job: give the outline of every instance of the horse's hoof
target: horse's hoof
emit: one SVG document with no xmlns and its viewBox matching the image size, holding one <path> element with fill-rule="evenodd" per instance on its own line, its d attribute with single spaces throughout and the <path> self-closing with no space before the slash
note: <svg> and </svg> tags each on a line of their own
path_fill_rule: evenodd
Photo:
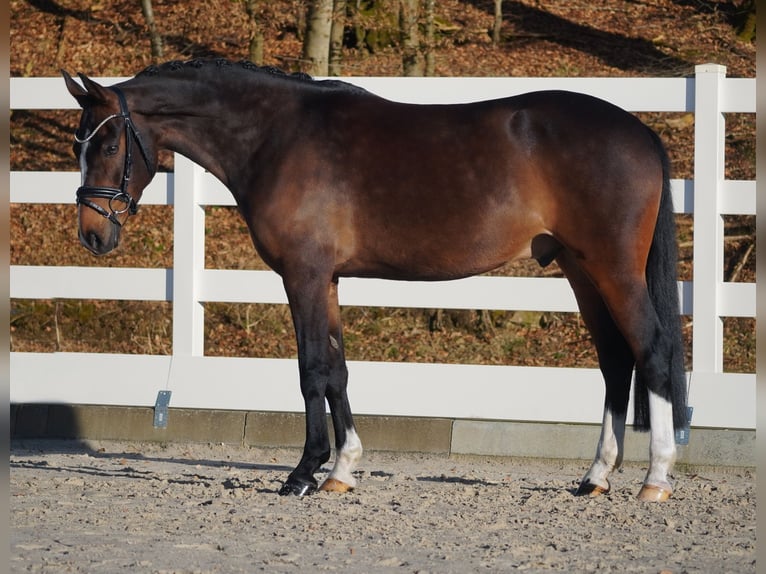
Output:
<svg viewBox="0 0 766 574">
<path fill-rule="evenodd" d="M 582 482 L 575 493 L 576 496 L 583 496 L 596 497 L 609 492 L 610 490 L 610 486 L 604 487 L 593 483 L 587 482 Z"/>
<path fill-rule="evenodd" d="M 646 484 L 642 486 L 642 487 L 637 497 L 640 501 L 647 502 L 663 502 L 668 500 L 673 492 L 670 489 L 654 485 Z"/>
<path fill-rule="evenodd" d="M 353 490 L 352 486 L 336 479 L 332 478 L 327 478 L 321 486 L 319 490 L 329 492 L 333 492 L 344 493 Z"/>
<path fill-rule="evenodd" d="M 280 496 L 294 495 L 300 497 L 312 494 L 316 492 L 317 488 L 315 483 L 299 481 L 288 479 L 283 485 L 278 492 Z"/>
</svg>

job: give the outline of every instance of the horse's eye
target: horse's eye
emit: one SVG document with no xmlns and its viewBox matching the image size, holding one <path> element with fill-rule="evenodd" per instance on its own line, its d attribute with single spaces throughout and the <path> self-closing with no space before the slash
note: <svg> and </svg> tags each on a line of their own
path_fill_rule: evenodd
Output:
<svg viewBox="0 0 766 574">
<path fill-rule="evenodd" d="M 105 147 L 104 154 L 107 156 L 115 155 L 117 152 L 119 148 L 117 145 L 110 145 Z"/>
</svg>

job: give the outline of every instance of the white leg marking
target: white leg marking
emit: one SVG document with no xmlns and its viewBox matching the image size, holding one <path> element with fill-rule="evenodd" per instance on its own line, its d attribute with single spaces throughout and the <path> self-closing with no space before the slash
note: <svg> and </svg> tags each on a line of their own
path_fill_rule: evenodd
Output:
<svg viewBox="0 0 766 574">
<path fill-rule="evenodd" d="M 609 489 L 608 475 L 622 464 L 626 414 L 616 415 L 605 406 L 601 433 L 594 462 L 582 481 L 582 484 L 594 484 L 605 490 Z"/>
<path fill-rule="evenodd" d="M 649 409 L 651 430 L 650 435 L 650 466 L 644 484 L 658 486 L 668 490 L 672 490 L 667 477 L 675 461 L 676 453 L 673 422 L 672 403 L 650 391 L 649 396 Z"/>
<path fill-rule="evenodd" d="M 356 479 L 353 477 L 352 472 L 361 458 L 363 450 L 361 441 L 354 429 L 347 429 L 346 440 L 342 448 L 336 454 L 336 458 L 334 466 L 327 479 L 335 479 L 348 485 L 352 488 L 356 486 Z"/>
</svg>

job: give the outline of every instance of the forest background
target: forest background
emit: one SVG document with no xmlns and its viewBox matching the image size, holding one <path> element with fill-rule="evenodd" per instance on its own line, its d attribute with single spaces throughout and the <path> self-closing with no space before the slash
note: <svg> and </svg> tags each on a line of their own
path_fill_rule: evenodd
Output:
<svg viewBox="0 0 766 574">
<path fill-rule="evenodd" d="M 157 61 L 203 57 L 223 57 L 319 75 L 362 76 L 399 76 L 403 75 L 548 77 L 601 76 L 681 77 L 693 74 L 695 65 L 710 62 L 726 65 L 729 77 L 755 77 L 755 0 L 503 0 L 213 0 L 202 2 L 172 0 L 11 0 L 11 76 L 57 76 L 61 68 L 94 76 L 131 76 Z M 579 314 L 350 307 L 343 309 L 348 359 L 561 366 L 596 366 L 596 356 Z M 11 351 L 71 351 L 167 354 L 172 350 L 172 303 L 81 300 L 15 300 L 11 302 Z M 75 190 L 62 190 L 62 205 L 11 205 L 11 264 L 172 268 L 172 206 L 145 206 L 129 225 L 118 253 L 97 260 L 80 247 L 76 234 L 76 208 L 68 198 Z M 256 304 L 206 304 L 206 355 L 276 357 L 297 357 L 288 307 Z M 77 111 L 11 111 L 11 170 L 77 170 L 70 143 L 80 115 Z M 264 269 L 236 212 L 228 207 L 207 208 L 206 267 Z M 675 178 L 693 178 L 693 114 L 640 113 L 640 118 L 660 133 L 670 152 Z M 755 281 L 755 216 L 726 217 L 724 276 L 729 281 Z M 727 114 L 726 178 L 755 179 L 755 117 L 747 114 Z M 755 319 L 725 318 L 724 370 L 739 372 L 755 372 Z M 689 216 L 677 216 L 680 250 L 679 279 L 692 279 L 693 222 Z M 555 264 L 543 270 L 532 262 L 515 262 L 492 272 L 499 275 L 562 275 Z M 691 322 L 683 323 L 688 362 L 691 351 Z M 172 170 L 172 155 L 162 154 L 162 170 Z"/>
</svg>

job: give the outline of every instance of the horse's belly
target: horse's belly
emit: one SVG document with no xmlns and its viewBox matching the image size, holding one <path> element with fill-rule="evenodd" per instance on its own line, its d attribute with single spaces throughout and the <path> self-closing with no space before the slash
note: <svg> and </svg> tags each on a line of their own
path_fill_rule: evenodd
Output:
<svg viewBox="0 0 766 574">
<path fill-rule="evenodd" d="M 385 243 L 359 250 L 354 256 L 342 264 L 338 269 L 339 275 L 363 276 L 389 279 L 432 281 L 457 279 L 478 274 L 492 270 L 514 259 L 528 258 L 532 255 L 531 236 L 512 240 L 506 237 L 504 241 L 470 240 L 464 235 L 436 235 L 429 237 L 396 239 L 390 235 Z"/>
</svg>

